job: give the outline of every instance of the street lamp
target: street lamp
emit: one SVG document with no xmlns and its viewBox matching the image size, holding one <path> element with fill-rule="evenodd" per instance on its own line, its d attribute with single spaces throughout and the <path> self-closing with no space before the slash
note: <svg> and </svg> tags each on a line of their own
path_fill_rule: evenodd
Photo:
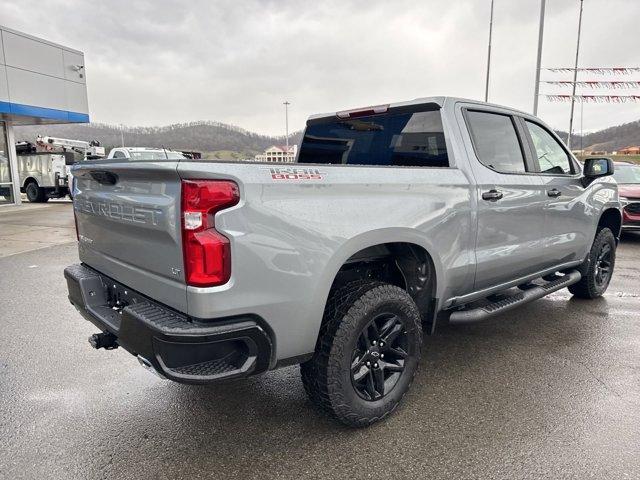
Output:
<svg viewBox="0 0 640 480">
<path fill-rule="evenodd" d="M 286 135 L 286 139 L 287 155 L 289 152 L 289 146 L 288 119 L 288 107 L 291 103 L 288 101 L 284 101 L 283 104 L 285 107 L 285 117 Z"/>
</svg>

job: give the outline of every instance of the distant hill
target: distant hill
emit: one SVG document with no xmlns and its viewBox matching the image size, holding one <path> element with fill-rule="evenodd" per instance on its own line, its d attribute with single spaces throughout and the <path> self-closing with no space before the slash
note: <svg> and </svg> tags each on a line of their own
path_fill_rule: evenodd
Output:
<svg viewBox="0 0 640 480">
<path fill-rule="evenodd" d="M 610 153 L 628 146 L 635 146 L 640 145 L 640 120 L 611 127 L 595 132 L 587 134 L 582 137 L 582 143 L 580 135 L 574 134 L 572 138 L 572 149 L 580 148 L 580 144 L 584 150 L 605 151 Z M 567 137 L 567 132 L 558 131 L 557 133 L 566 143 Z"/>
<path fill-rule="evenodd" d="M 122 132 L 119 126 L 94 123 L 86 124 L 43 125 L 15 127 L 16 140 L 34 141 L 37 134 L 80 140 L 97 140 L 108 149 L 121 145 L 121 133 L 123 133 L 125 145 L 133 146 L 160 147 L 183 150 L 194 150 L 204 152 L 210 152 L 212 157 L 227 159 L 241 157 L 249 157 L 262 152 L 271 145 L 282 145 L 286 143 L 284 135 L 275 137 L 256 134 L 235 126 L 209 121 L 201 121 L 158 127 L 125 127 Z M 300 142 L 302 131 L 291 133 L 289 141 L 292 145 Z"/>
<path fill-rule="evenodd" d="M 161 147 L 185 150 L 194 150 L 208 153 L 207 157 L 225 159 L 252 157 L 272 145 L 281 145 L 285 143 L 285 137 L 260 135 L 235 126 L 209 121 L 194 122 L 157 127 L 124 127 L 124 137 L 125 145 L 136 146 Z M 121 129 L 117 126 L 95 123 L 87 124 L 46 125 L 16 127 L 16 140 L 34 141 L 38 134 L 74 139 L 97 140 L 108 149 L 121 144 Z M 579 135 L 574 135 L 572 142 L 574 147 L 582 145 L 584 149 L 588 149 L 611 152 L 632 145 L 640 145 L 640 120 L 583 135 L 582 142 Z M 301 144 L 302 130 L 290 134 L 290 144 Z M 558 135 L 566 142 L 567 132 L 557 131 Z"/>
</svg>

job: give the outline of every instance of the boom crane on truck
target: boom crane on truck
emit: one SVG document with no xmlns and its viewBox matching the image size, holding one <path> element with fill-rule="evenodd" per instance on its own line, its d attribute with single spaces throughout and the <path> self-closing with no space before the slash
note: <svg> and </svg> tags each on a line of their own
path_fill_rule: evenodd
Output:
<svg viewBox="0 0 640 480">
<path fill-rule="evenodd" d="M 61 138 L 48 136 L 39 136 L 36 139 L 37 144 L 48 150 L 52 149 L 54 147 L 60 148 L 64 151 L 71 151 L 83 155 L 85 160 L 101 158 L 105 156 L 105 148 L 101 146 L 99 142 L 95 141 L 87 142 L 88 141 Z"/>
<path fill-rule="evenodd" d="M 76 161 L 76 154 L 81 156 L 81 161 L 101 158 L 105 157 L 105 148 L 101 146 L 99 142 L 78 140 L 38 135 L 35 144 L 24 141 L 16 143 L 16 151 L 18 159 L 18 175 L 21 192 L 26 194 L 27 198 L 30 202 L 45 202 L 52 198 L 62 198 L 67 195 L 71 196 L 72 176 L 70 168 Z M 9 196 L 10 192 L 6 189 L 0 188 L 0 195 Z"/>
</svg>

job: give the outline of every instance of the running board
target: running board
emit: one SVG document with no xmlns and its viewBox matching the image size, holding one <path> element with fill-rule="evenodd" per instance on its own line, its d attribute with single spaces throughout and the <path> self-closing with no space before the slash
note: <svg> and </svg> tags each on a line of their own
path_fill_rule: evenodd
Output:
<svg viewBox="0 0 640 480">
<path fill-rule="evenodd" d="M 576 283 L 581 280 L 581 273 L 577 270 L 572 270 L 559 277 L 558 277 L 542 285 L 529 285 L 522 291 L 508 297 L 474 309 L 454 311 L 449 318 L 450 324 L 466 324 L 479 322 L 486 319 L 513 309 L 519 306 L 538 299 L 551 293 Z"/>
</svg>

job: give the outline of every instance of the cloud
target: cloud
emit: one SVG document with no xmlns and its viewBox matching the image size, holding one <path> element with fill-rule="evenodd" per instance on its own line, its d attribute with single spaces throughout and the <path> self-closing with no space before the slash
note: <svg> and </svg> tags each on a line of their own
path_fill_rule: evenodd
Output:
<svg viewBox="0 0 640 480">
<path fill-rule="evenodd" d="M 281 134 L 284 129 L 283 100 L 290 100 L 290 129 L 301 128 L 309 114 L 432 95 L 452 95 L 479 99 L 483 98 L 490 0 L 444 1 L 313 1 L 261 0 L 233 1 L 157 1 L 5 0 L 0 5 L 0 18 L 4 25 L 85 51 L 91 115 L 94 121 L 132 125 L 157 125 L 202 119 L 223 121 L 262 133 Z M 530 111 L 532 106 L 539 3 L 533 0 L 496 0 L 490 101 Z M 581 64 L 585 66 L 640 65 L 639 32 L 636 26 L 640 4 L 630 0 L 590 0 L 585 3 Z M 551 66 L 570 66 L 573 62 L 577 24 L 578 0 L 556 0 L 547 2 L 543 64 Z M 583 128 L 591 130 L 640 118 L 637 104 L 586 106 Z M 555 128 L 568 128 L 568 105 L 550 104 L 541 99 L 539 114 Z M 555 87 L 542 86 L 542 92 L 562 93 Z M 543 74 L 544 78 L 559 79 L 558 75 Z"/>
</svg>

